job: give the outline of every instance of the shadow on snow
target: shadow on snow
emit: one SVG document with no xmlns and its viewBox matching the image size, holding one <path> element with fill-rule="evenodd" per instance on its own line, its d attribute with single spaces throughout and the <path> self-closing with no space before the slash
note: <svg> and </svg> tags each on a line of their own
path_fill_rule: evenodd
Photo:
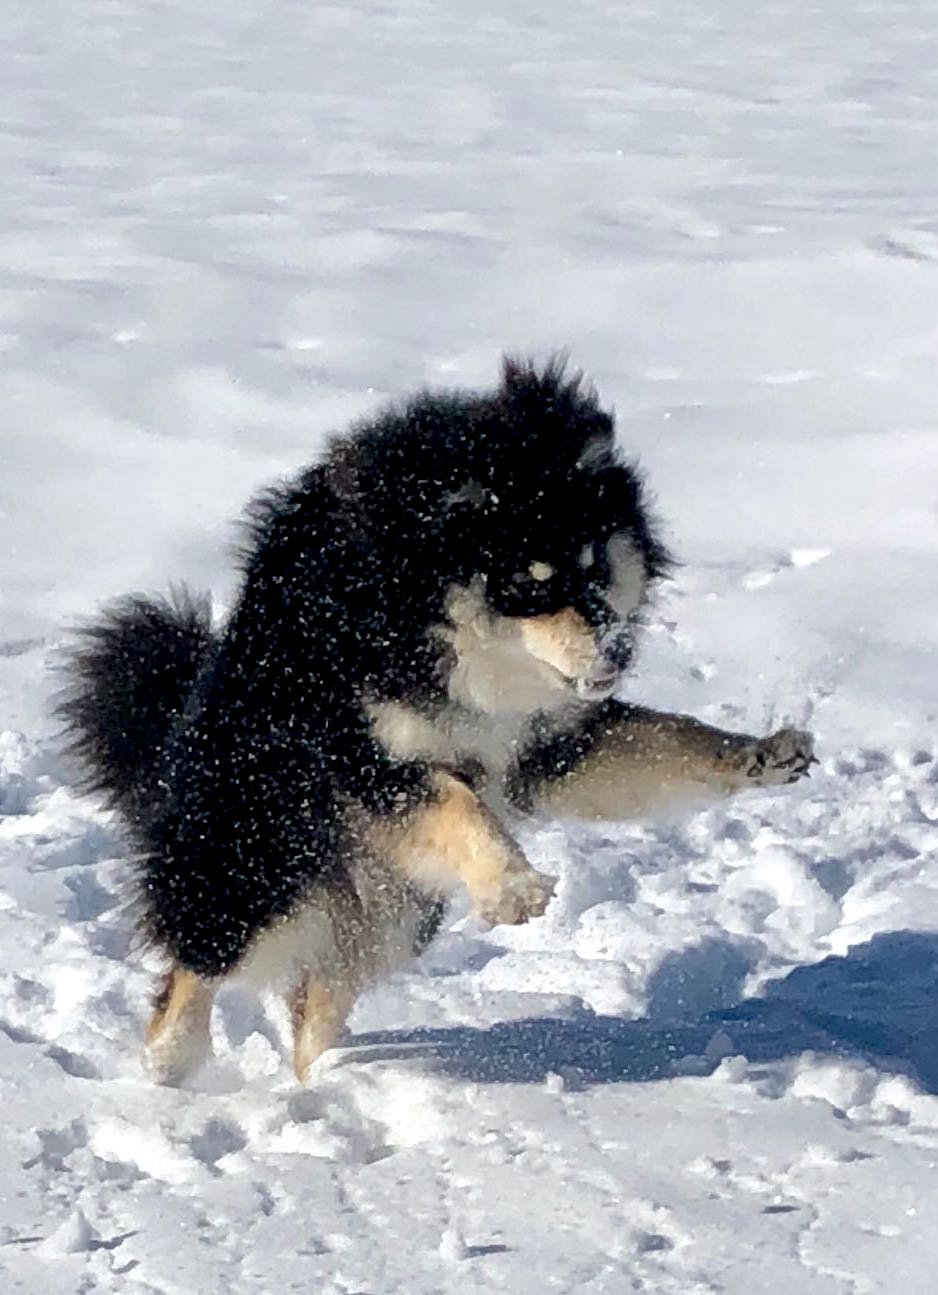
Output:
<svg viewBox="0 0 938 1295">
<path fill-rule="evenodd" d="M 813 966 L 801 967 L 769 986 L 762 997 L 733 1002 L 725 996 L 731 988 L 739 989 L 747 967 L 745 958 L 728 943 L 710 942 L 666 959 L 649 986 L 650 1017 L 635 1021 L 585 1014 L 570 1019 L 530 1018 L 479 1029 L 461 1027 L 382 1032 L 356 1036 L 347 1061 L 420 1058 L 438 1072 L 480 1082 L 527 1083 L 543 1081 L 550 1073 L 562 1073 L 568 1087 L 656 1080 L 689 1073 L 709 1074 L 724 1055 L 739 1054 L 754 1062 L 771 1062 L 810 1051 L 865 1059 L 886 1069 L 911 1074 L 927 1092 L 938 1092 L 938 934 L 901 932 L 882 934 L 843 957 L 831 957 Z M 701 1012 L 693 1010 L 713 994 L 713 984 L 701 991 L 701 967 L 718 967 L 717 997 L 726 1003 Z"/>
</svg>

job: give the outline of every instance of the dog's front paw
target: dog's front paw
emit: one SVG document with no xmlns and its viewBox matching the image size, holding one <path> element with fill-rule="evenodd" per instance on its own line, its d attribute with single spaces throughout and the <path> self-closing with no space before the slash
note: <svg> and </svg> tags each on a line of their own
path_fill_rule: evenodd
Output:
<svg viewBox="0 0 938 1295">
<path fill-rule="evenodd" d="M 746 775 L 754 786 L 775 786 L 793 783 L 810 775 L 810 767 L 818 762 L 814 752 L 814 738 L 809 732 L 785 728 L 755 743 L 747 754 Z"/>
<path fill-rule="evenodd" d="M 529 868 L 507 874 L 499 892 L 495 897 L 479 904 L 477 910 L 480 917 L 490 925 L 519 925 L 544 913 L 554 893 L 557 883 L 556 879 Z"/>
</svg>

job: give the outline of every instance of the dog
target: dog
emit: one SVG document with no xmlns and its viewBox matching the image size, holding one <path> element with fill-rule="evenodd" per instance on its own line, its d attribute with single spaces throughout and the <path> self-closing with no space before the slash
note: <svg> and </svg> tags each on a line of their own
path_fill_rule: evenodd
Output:
<svg viewBox="0 0 938 1295">
<path fill-rule="evenodd" d="M 210 1054 L 209 1019 L 216 988 L 235 973 L 283 995 L 290 1005 L 295 1073 L 304 1082 L 314 1061 L 340 1038 L 357 997 L 367 985 L 422 951 L 440 927 L 447 898 L 464 886 L 475 912 L 488 923 L 522 923 L 544 913 L 556 883 L 530 866 L 512 831 L 528 815 L 623 820 L 710 795 L 796 782 L 814 761 L 811 735 L 787 728 L 761 739 L 633 705 L 614 696 L 635 652 L 653 592 L 673 567 L 639 472 L 616 448 L 613 419 L 590 386 L 556 359 L 543 365 L 507 358 L 495 390 L 422 392 L 333 438 L 319 462 L 260 496 L 249 509 L 242 547 L 243 583 L 226 623 L 214 626 L 208 600 L 178 587 L 165 598 L 133 596 L 114 603 L 80 633 L 66 660 L 67 686 L 59 707 L 87 789 L 117 811 L 129 837 L 140 933 L 166 964 L 147 1034 L 145 1056 L 154 1080 L 178 1085 Z"/>
</svg>

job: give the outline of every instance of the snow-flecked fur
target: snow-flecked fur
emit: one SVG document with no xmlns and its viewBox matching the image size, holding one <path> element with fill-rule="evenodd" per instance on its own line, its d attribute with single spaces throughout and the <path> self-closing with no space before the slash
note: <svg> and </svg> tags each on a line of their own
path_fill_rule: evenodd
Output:
<svg viewBox="0 0 938 1295">
<path fill-rule="evenodd" d="M 628 535 L 646 580 L 662 574 L 669 562 L 644 506 L 641 478 L 616 455 L 612 419 L 581 379 L 555 360 L 544 367 L 506 360 L 501 384 L 491 393 L 423 393 L 336 438 L 323 461 L 262 496 L 249 511 L 243 588 L 215 649 L 200 672 L 210 631 L 189 603 L 179 612 L 139 598 L 120 605 L 89 631 L 73 662 L 75 689 L 65 711 L 95 785 L 107 791 L 123 812 L 138 845 L 144 935 L 182 966 L 209 978 L 233 969 L 262 928 L 292 912 L 313 886 L 349 887 L 348 859 L 357 846 L 354 812 L 396 815 L 432 797 L 431 768 L 424 760 L 397 758 L 375 736 L 366 703 L 403 701 L 415 707 L 445 704 L 453 654 L 439 632 L 449 592 L 486 574 L 485 602 L 500 615 L 530 617 L 573 607 L 589 624 L 600 625 L 607 613 L 602 594 L 611 577 L 599 546 L 615 533 Z M 514 578 L 535 557 L 554 564 L 558 577 L 519 591 Z M 109 671 L 132 655 L 139 644 L 140 668 L 124 669 L 125 685 L 110 694 Z M 596 544 L 598 557 L 589 571 L 577 565 L 577 555 Z M 160 634 L 172 623 L 189 627 L 177 640 Z"/>
</svg>

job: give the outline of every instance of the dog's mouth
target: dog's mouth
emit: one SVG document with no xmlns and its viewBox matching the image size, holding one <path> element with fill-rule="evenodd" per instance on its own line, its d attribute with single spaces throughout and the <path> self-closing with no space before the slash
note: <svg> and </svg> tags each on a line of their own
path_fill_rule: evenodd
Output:
<svg viewBox="0 0 938 1295">
<path fill-rule="evenodd" d="M 592 701 L 603 700 L 613 692 L 619 680 L 620 671 L 612 666 L 604 667 L 584 676 L 572 676 L 545 661 L 538 662 L 552 679 L 561 681 L 564 687 L 580 699 Z"/>
<path fill-rule="evenodd" d="M 573 690 L 577 696 L 585 700 L 601 700 L 607 698 L 614 690 L 619 680 L 619 672 L 612 669 L 598 674 L 576 679 L 572 681 Z"/>
</svg>

